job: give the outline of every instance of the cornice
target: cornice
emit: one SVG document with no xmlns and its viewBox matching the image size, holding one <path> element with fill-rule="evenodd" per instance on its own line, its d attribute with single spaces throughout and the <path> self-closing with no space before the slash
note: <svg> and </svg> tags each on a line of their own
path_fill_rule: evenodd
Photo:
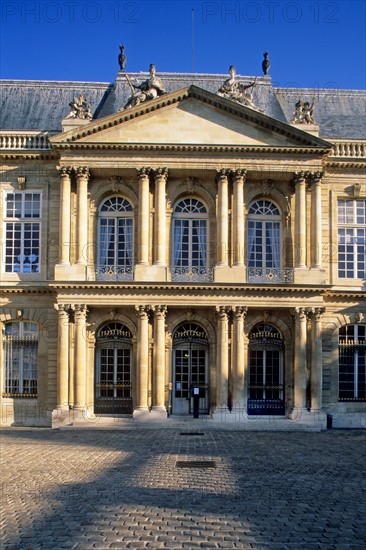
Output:
<svg viewBox="0 0 366 550">
<path fill-rule="evenodd" d="M 257 146 L 239 145 L 206 145 L 184 144 L 153 144 L 137 143 L 133 144 L 129 143 L 61 143 L 57 145 L 57 150 L 103 150 L 134 151 L 146 151 L 179 152 L 218 153 L 246 153 L 297 154 L 326 155 L 328 151 L 313 147 L 281 146 L 265 146 L 261 145 Z"/>
</svg>

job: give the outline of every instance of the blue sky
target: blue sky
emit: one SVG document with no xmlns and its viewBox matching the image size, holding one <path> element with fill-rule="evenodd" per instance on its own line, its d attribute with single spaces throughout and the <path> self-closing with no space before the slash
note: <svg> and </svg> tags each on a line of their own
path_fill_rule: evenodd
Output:
<svg viewBox="0 0 366 550">
<path fill-rule="evenodd" d="M 118 70 L 119 43 L 125 44 L 127 59 L 126 70 L 132 72 L 147 71 L 150 63 L 155 63 L 158 72 L 226 73 L 230 64 L 234 64 L 239 74 L 253 76 L 262 74 L 261 65 L 264 50 L 268 50 L 271 63 L 270 75 L 276 86 L 364 89 L 366 75 L 365 56 L 365 2 L 360 0 L 276 0 L 216 1 L 88 0 L 1 0 L 0 76 L 7 79 L 66 80 L 113 82 Z"/>
</svg>

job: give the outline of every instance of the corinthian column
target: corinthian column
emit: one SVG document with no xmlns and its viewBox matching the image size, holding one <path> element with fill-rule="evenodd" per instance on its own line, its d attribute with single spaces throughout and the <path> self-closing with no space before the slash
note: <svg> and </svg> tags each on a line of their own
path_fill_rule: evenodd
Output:
<svg viewBox="0 0 366 550">
<path fill-rule="evenodd" d="M 243 410 L 246 399 L 244 392 L 245 384 L 245 367 L 244 344 L 244 318 L 247 311 L 247 307 L 241 306 L 235 306 L 233 309 L 233 318 L 234 322 L 233 327 L 233 401 L 233 407 L 240 410 Z"/>
<path fill-rule="evenodd" d="M 322 212 L 321 189 L 322 172 L 309 173 L 309 179 L 311 183 L 311 239 L 312 249 L 311 266 L 315 268 L 321 268 L 322 262 Z"/>
<path fill-rule="evenodd" d="M 57 408 L 68 408 L 69 404 L 69 394 L 68 390 L 69 378 L 69 316 L 67 310 L 67 306 L 60 304 L 58 306 L 58 346 L 57 369 Z"/>
<path fill-rule="evenodd" d="M 83 409 L 86 403 L 86 367 L 87 369 L 86 360 L 86 319 L 87 309 L 85 305 L 75 305 L 75 359 L 74 372 L 75 388 L 74 393 L 75 409 Z"/>
<path fill-rule="evenodd" d="M 76 264 L 87 264 L 88 254 L 87 256 L 88 240 L 88 198 L 87 194 L 88 190 L 89 168 L 87 167 L 76 167 L 77 189 L 77 247 Z"/>
<path fill-rule="evenodd" d="M 71 167 L 59 167 L 60 183 L 60 203 L 59 226 L 59 233 L 60 255 L 59 263 L 61 264 L 70 265 L 70 231 L 71 209 Z"/>
<path fill-rule="evenodd" d="M 155 192 L 155 207 L 154 242 L 155 258 L 154 265 L 166 266 L 166 184 L 168 173 L 167 168 L 159 168 L 154 170 Z"/>
<path fill-rule="evenodd" d="M 228 382 L 229 374 L 228 351 L 228 314 L 229 308 L 225 306 L 218 306 L 216 309 L 218 322 L 217 329 L 217 407 L 221 409 L 227 409 L 228 405 Z"/>
<path fill-rule="evenodd" d="M 244 169 L 239 169 L 233 172 L 234 177 L 233 188 L 233 233 L 234 255 L 234 260 L 233 264 L 239 266 L 244 266 L 244 188 L 244 184 L 247 171 Z"/>
<path fill-rule="evenodd" d="M 165 410 L 165 318 L 167 309 L 166 306 L 156 305 L 154 309 L 154 340 L 153 363 L 153 409 L 161 410 Z"/>
<path fill-rule="evenodd" d="M 306 268 L 306 182 L 305 178 L 306 176 L 305 172 L 296 172 L 294 180 L 295 186 L 295 245 L 296 248 L 295 253 L 295 267 Z"/>
<path fill-rule="evenodd" d="M 218 191 L 217 222 L 217 264 L 220 266 L 228 266 L 228 177 L 229 171 L 226 169 L 222 169 L 217 173 Z"/>
<path fill-rule="evenodd" d="M 315 308 L 311 310 L 312 324 L 312 329 L 311 334 L 312 338 L 311 345 L 311 408 L 313 411 L 322 409 L 322 345 L 321 322 L 321 316 L 324 312 L 326 308 Z"/>
<path fill-rule="evenodd" d="M 293 313 L 295 318 L 295 346 L 294 369 L 294 408 L 299 410 L 306 408 L 306 378 L 307 356 L 306 352 L 307 336 L 307 317 L 305 308 L 295 308 Z"/>
<path fill-rule="evenodd" d="M 139 244 L 138 249 L 138 262 L 145 265 L 149 265 L 149 229 L 150 225 L 149 208 L 149 168 L 141 168 L 138 170 L 139 188 L 139 211 L 138 240 Z"/>
<path fill-rule="evenodd" d="M 148 410 L 148 374 L 149 352 L 149 319 L 148 314 L 150 310 L 150 306 L 140 305 L 142 306 L 135 306 L 138 313 L 138 337 L 137 360 L 137 408 L 141 410 Z"/>
</svg>

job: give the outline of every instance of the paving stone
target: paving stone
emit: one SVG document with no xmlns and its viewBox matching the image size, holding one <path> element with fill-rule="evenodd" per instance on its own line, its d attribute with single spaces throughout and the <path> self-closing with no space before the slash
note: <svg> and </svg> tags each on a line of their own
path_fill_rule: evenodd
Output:
<svg viewBox="0 0 366 550">
<path fill-rule="evenodd" d="M 70 430 L 4 429 L 0 430 L 0 465 L 4 482 L 0 486 L 2 537 L 0 541 L 1 550 L 105 550 L 109 548 L 174 549 L 215 548 L 248 550 L 364 550 L 364 488 L 362 474 L 366 460 L 365 432 L 357 430 L 336 430 L 310 433 L 240 432 L 207 429 L 203 438 L 180 437 L 180 429 L 155 430 L 142 427 L 131 430 L 76 429 Z M 175 469 L 176 460 L 216 461 L 217 469 Z"/>
</svg>

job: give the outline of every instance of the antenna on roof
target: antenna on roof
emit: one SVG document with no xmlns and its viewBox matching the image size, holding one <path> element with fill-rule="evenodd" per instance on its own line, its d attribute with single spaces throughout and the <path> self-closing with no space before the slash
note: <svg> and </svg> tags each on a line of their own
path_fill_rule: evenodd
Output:
<svg viewBox="0 0 366 550">
<path fill-rule="evenodd" d="M 192 73 L 194 73 L 194 26 L 195 22 L 194 17 L 194 9 L 192 9 Z"/>
</svg>

